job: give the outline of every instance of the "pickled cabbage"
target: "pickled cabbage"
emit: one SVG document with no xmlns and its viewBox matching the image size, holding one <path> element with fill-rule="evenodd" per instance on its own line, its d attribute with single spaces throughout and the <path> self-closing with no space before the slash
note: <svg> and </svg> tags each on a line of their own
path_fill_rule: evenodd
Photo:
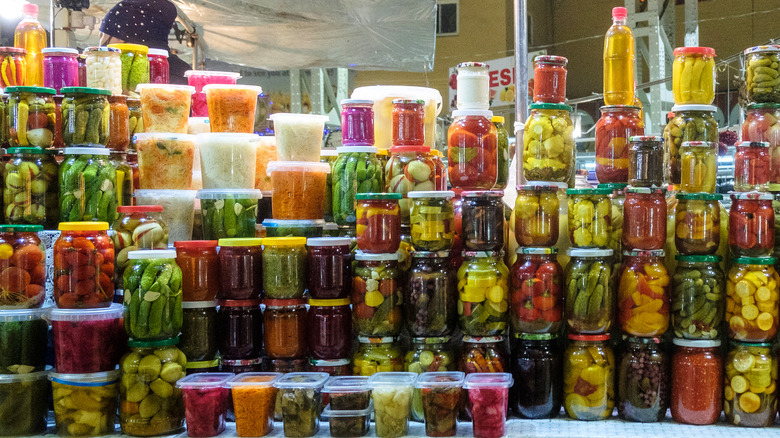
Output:
<svg viewBox="0 0 780 438">
<path fill-rule="evenodd" d="M 195 150 L 195 137 L 190 135 L 145 133 L 135 135 L 135 142 L 138 155 L 139 176 L 141 189 L 158 189 L 189 190 L 192 186 L 193 169 Z"/>
<path fill-rule="evenodd" d="M 251 189 L 255 188 L 257 150 L 260 137 L 252 134 L 222 133 L 198 134 L 197 139 L 201 162 L 201 172 L 204 189 L 219 189 L 238 188 Z"/>
</svg>

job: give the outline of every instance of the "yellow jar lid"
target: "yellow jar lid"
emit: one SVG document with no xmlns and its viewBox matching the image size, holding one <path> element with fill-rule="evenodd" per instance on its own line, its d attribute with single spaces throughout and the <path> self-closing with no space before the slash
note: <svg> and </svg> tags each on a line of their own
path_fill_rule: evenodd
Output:
<svg viewBox="0 0 780 438">
<path fill-rule="evenodd" d="M 265 246 L 285 247 L 298 246 L 305 246 L 306 242 L 306 237 L 267 237 L 262 239 Z"/>
<path fill-rule="evenodd" d="M 107 46 L 113 48 L 117 48 L 125 52 L 125 51 L 134 52 L 139 52 L 144 54 L 148 54 L 148 47 L 144 45 L 137 44 L 121 43 L 111 44 Z"/>
<path fill-rule="evenodd" d="M 263 239 L 259 238 L 224 238 L 218 240 L 218 245 L 221 247 L 228 247 L 251 246 L 261 246 Z"/>
<path fill-rule="evenodd" d="M 109 224 L 106 222 L 80 221 L 76 222 L 63 222 L 59 224 L 59 231 L 104 231 L 109 229 Z"/>
<path fill-rule="evenodd" d="M 311 306 L 324 307 L 341 306 L 350 305 L 351 303 L 350 298 L 336 299 L 316 299 L 310 298 L 307 303 Z"/>
</svg>

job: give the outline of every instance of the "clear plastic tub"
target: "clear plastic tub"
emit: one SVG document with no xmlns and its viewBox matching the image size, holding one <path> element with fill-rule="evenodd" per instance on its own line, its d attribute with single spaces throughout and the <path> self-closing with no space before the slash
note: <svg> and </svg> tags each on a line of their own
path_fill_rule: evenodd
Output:
<svg viewBox="0 0 780 438">
<path fill-rule="evenodd" d="M 262 136 L 258 146 L 256 160 L 255 187 L 257 189 L 265 191 L 271 191 L 272 187 L 270 177 L 267 173 L 267 166 L 269 162 L 277 161 L 278 157 L 275 136 Z"/>
<path fill-rule="evenodd" d="M 210 84 L 236 84 L 237 80 L 241 78 L 240 73 L 216 71 L 190 70 L 183 75 L 187 78 L 189 85 L 195 87 L 195 92 L 192 97 L 192 117 L 208 117 L 207 101 L 205 93 L 203 91 L 204 86 Z"/>
<path fill-rule="evenodd" d="M 195 136 L 186 134 L 170 133 L 135 133 L 133 140 L 138 154 L 139 180 L 141 189 L 152 189 L 189 190 L 192 186 L 192 181 L 195 151 Z"/>
<path fill-rule="evenodd" d="M 179 241 L 191 240 L 194 218 L 194 206 L 196 191 L 192 190 L 136 190 L 134 193 L 137 205 L 159 205 L 163 206 L 162 218 L 168 227 L 169 233 L 169 244 Z"/>
<path fill-rule="evenodd" d="M 261 87 L 249 85 L 233 85 L 209 84 L 202 88 L 206 95 L 209 113 L 211 132 L 254 133 L 255 115 L 258 95 L 262 93 Z"/>
<path fill-rule="evenodd" d="M 499 438 L 506 435 L 506 417 L 509 395 L 509 389 L 513 384 L 513 376 L 508 373 L 474 373 L 467 376 L 463 385 L 463 389 L 468 391 L 469 400 L 473 422 L 473 435 L 478 438 Z"/>
<path fill-rule="evenodd" d="M 284 161 L 300 161 L 319 162 L 325 121 L 329 120 L 328 116 L 308 114 L 276 113 L 268 117 L 273 121 L 276 138 L 278 159 Z"/>
<path fill-rule="evenodd" d="M 7 374 L 23 374 L 35 371 L 43 371 L 45 367 L 48 324 L 43 318 L 46 309 L 22 309 L 3 311 L 0 315 L 0 363 L 0 376 Z"/>
<path fill-rule="evenodd" d="M 191 96 L 194 92 L 194 88 L 189 86 L 160 84 L 139 84 L 137 88 L 140 94 L 141 106 L 145 132 L 179 133 L 186 134 L 188 130 L 188 119 L 190 114 Z"/>
<path fill-rule="evenodd" d="M 323 219 L 324 213 L 324 205 L 327 176 L 330 172 L 330 166 L 326 163 L 298 161 L 277 161 L 268 163 L 268 173 L 271 177 L 273 189 L 272 208 L 274 219 Z"/>
<path fill-rule="evenodd" d="M 274 383 L 281 395 L 281 402 L 282 418 L 285 437 L 308 437 L 316 435 L 319 429 L 319 413 L 321 409 L 322 396 L 321 391 L 325 383 L 330 376 L 326 373 L 310 372 L 295 372 L 286 374 Z"/>
<path fill-rule="evenodd" d="M 229 380 L 226 384 L 231 388 L 232 396 L 233 410 L 235 414 L 236 430 L 239 437 L 255 437 L 267 435 L 273 431 L 277 389 L 273 384 L 283 375 L 279 373 L 243 373 Z"/>
<path fill-rule="evenodd" d="M 408 435 L 408 422 L 411 408 L 413 389 L 415 382 L 418 377 L 414 372 L 378 372 L 369 378 L 368 385 L 371 389 L 374 409 L 376 436 L 386 438 L 394 438 Z"/>
<path fill-rule="evenodd" d="M 119 369 L 106 372 L 83 374 L 50 373 L 48 377 L 52 384 L 55 422 L 58 435 L 63 436 L 99 436 L 112 434 L 114 430 L 117 406 L 117 396 L 119 392 Z"/>
<path fill-rule="evenodd" d="M 196 192 L 196 198 L 200 200 L 202 215 L 202 238 L 208 240 L 238 237 L 254 237 L 257 213 L 258 200 L 262 198 L 261 190 L 249 189 L 203 189 Z"/>
<path fill-rule="evenodd" d="M 200 154 L 203 189 L 223 189 L 232 188 L 255 189 L 257 147 L 261 137 L 253 134 L 239 133 L 209 133 L 197 135 L 197 146 Z"/>
<path fill-rule="evenodd" d="M 265 229 L 266 237 L 321 237 L 324 228 L 326 224 L 324 220 L 292 220 L 266 219 L 261 224 Z"/>
<path fill-rule="evenodd" d="M 62 373 L 92 373 L 115 370 L 121 356 L 124 352 L 122 346 L 126 337 L 122 320 L 123 308 L 121 304 L 114 303 L 110 307 L 90 310 L 52 308 L 47 317 L 51 321 L 56 371 Z"/>
<path fill-rule="evenodd" d="M 465 373 L 457 371 L 445 371 L 443 372 L 426 372 L 421 374 L 415 383 L 415 387 L 421 389 L 422 402 L 425 420 L 426 435 L 434 437 L 455 436 L 457 432 L 457 420 L 460 410 L 460 399 Z"/>
<path fill-rule="evenodd" d="M 188 121 L 188 134 L 197 135 L 195 134 L 211 133 L 210 122 L 209 117 L 190 117 Z"/>
<path fill-rule="evenodd" d="M 21 436 L 43 434 L 47 429 L 48 399 L 50 394 L 48 376 L 49 370 L 23 374 L 0 374 L 0 398 L 3 402 L 0 406 L 0 436 Z"/>
<path fill-rule="evenodd" d="M 226 382 L 235 376 L 233 373 L 197 373 L 177 381 L 176 387 L 181 389 L 184 403 L 187 428 L 187 435 L 191 437 L 213 437 L 222 433 L 225 429 L 225 421 L 227 413 L 230 390 Z"/>
<path fill-rule="evenodd" d="M 339 376 L 330 378 L 322 391 L 329 395 L 329 403 L 323 411 L 322 416 L 329 419 L 330 433 L 332 437 L 353 437 L 364 436 L 368 433 L 370 417 L 373 410 L 371 399 L 371 390 L 368 384 L 368 376 Z"/>
</svg>

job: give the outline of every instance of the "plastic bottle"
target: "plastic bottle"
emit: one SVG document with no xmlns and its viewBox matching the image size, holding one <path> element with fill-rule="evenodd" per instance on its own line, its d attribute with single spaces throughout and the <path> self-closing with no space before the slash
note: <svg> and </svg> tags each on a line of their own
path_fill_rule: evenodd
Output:
<svg viewBox="0 0 780 438">
<path fill-rule="evenodd" d="M 616 7 L 612 9 L 613 24 L 609 29 L 605 37 L 603 57 L 603 88 L 605 105 L 632 105 L 634 101 L 635 53 L 635 45 L 633 33 L 626 24 L 627 12 L 626 8 Z"/>
<path fill-rule="evenodd" d="M 25 49 L 27 53 L 26 58 L 26 64 L 27 72 L 25 85 L 32 86 L 43 86 L 43 57 L 41 52 L 43 48 L 47 47 L 47 33 L 38 20 L 38 7 L 36 4 L 26 3 L 23 6 L 23 19 L 16 27 L 14 35 L 14 46 Z"/>
</svg>

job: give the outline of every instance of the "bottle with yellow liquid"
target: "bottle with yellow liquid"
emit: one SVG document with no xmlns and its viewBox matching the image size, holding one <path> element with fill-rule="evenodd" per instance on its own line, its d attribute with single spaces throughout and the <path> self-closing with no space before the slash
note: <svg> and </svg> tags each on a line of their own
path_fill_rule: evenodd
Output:
<svg viewBox="0 0 780 438">
<path fill-rule="evenodd" d="M 619 6 L 612 9 L 613 24 L 609 29 L 605 37 L 603 57 L 603 88 L 605 105 L 632 105 L 634 101 L 635 51 L 634 37 L 631 29 L 626 25 L 627 9 Z"/>
<path fill-rule="evenodd" d="M 23 19 L 16 27 L 14 35 L 14 47 L 26 49 L 26 83 L 23 85 L 34 86 L 43 86 L 43 56 L 41 52 L 43 48 L 47 47 L 47 33 L 38 20 L 38 6 L 30 3 L 23 4 Z"/>
</svg>

